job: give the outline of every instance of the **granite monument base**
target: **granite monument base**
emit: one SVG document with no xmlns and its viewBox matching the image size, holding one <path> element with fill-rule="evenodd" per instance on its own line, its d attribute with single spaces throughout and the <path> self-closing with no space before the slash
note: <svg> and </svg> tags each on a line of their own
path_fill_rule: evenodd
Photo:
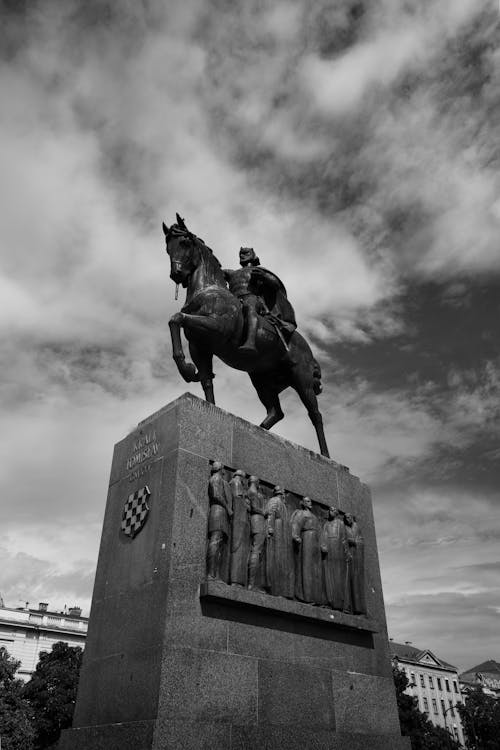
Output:
<svg viewBox="0 0 500 750">
<path fill-rule="evenodd" d="M 409 740 L 401 738 L 392 677 L 371 502 L 368 488 L 337 463 L 288 442 L 187 393 L 139 424 L 136 430 L 115 446 L 85 653 L 72 729 L 62 733 L 59 750 L 247 750 L 257 748 L 268 750 L 409 750 Z M 283 485 L 288 492 L 355 514 L 363 530 L 365 545 L 367 615 L 354 615 L 231 585 L 206 578 L 208 483 L 211 461 L 258 476 L 265 483 Z"/>
</svg>

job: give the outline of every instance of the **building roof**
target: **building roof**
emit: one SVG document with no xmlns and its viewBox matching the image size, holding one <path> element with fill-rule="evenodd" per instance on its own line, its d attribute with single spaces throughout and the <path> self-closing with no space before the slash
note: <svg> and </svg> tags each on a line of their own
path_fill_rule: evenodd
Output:
<svg viewBox="0 0 500 750">
<path fill-rule="evenodd" d="M 4 607 L 0 607 L 0 623 L 3 628 L 21 628 L 29 630 L 72 633 L 85 637 L 88 625 L 88 618 L 68 614 L 23 608 L 19 609 L 15 609 Z"/>
<path fill-rule="evenodd" d="M 498 673 L 500 676 L 500 664 L 494 660 L 488 660 L 463 672 L 460 676 L 460 678 L 466 678 L 469 676 L 474 677 L 478 673 Z"/>
<path fill-rule="evenodd" d="M 51 610 L 47 609 L 45 610 L 41 610 L 38 608 L 17 608 L 13 611 L 26 611 L 34 615 L 45 614 L 49 616 L 56 617 L 61 617 L 70 618 L 76 620 L 80 620 L 88 622 L 89 618 L 75 613 L 74 608 L 64 611 Z M 8 608 L 0 608 L 1 609 L 10 609 Z M 80 607 L 78 610 L 81 613 Z"/>
<path fill-rule="evenodd" d="M 476 666 L 459 675 L 459 681 L 465 685 L 481 686 L 484 692 L 491 692 L 491 694 L 500 695 L 500 664 L 494 660 L 488 660 Z"/>
<path fill-rule="evenodd" d="M 421 665 L 425 665 L 431 667 L 433 666 L 432 661 L 435 662 L 434 666 L 447 670 L 457 672 L 456 667 L 439 658 L 432 652 L 428 649 L 422 649 L 409 644 L 400 644 L 390 640 L 389 645 L 392 657 L 396 657 L 400 660 L 406 661 Z"/>
</svg>

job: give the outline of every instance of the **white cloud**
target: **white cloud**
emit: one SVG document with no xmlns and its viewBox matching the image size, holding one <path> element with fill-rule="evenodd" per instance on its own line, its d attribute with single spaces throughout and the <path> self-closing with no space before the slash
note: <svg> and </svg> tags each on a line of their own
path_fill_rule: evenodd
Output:
<svg viewBox="0 0 500 750">
<path fill-rule="evenodd" d="M 431 6 L 427 9 L 405 12 L 400 2 L 385 2 L 385 15 L 374 9 L 372 16 L 373 30 L 369 38 L 361 40 L 334 59 L 324 59 L 315 54 L 306 55 L 300 63 L 299 79 L 304 91 L 319 113 L 329 116 L 345 115 L 355 109 L 362 108 L 365 96 L 369 101 L 374 88 L 390 86 L 401 73 L 408 69 L 417 70 L 429 60 L 447 36 L 451 37 L 476 9 L 471 1 L 459 3 L 449 1 Z"/>
<path fill-rule="evenodd" d="M 299 71 L 299 76 L 303 87 L 319 113 L 326 115 L 345 115 L 359 106 L 363 97 L 368 94 L 373 86 L 390 84 L 405 66 L 415 62 L 422 50 L 422 41 L 420 29 L 413 27 L 395 33 L 391 31 L 374 40 L 356 45 L 339 58 L 332 60 L 324 60 L 312 54 L 304 58 Z"/>
</svg>

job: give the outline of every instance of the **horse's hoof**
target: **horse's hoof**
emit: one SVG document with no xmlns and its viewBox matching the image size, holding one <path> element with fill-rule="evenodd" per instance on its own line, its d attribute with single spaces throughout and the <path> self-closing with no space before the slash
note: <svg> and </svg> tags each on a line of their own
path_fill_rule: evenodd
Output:
<svg viewBox="0 0 500 750">
<path fill-rule="evenodd" d="M 191 363 L 181 362 L 178 363 L 178 368 L 183 378 L 186 382 L 199 382 L 201 376 L 197 372 L 195 366 Z"/>
</svg>

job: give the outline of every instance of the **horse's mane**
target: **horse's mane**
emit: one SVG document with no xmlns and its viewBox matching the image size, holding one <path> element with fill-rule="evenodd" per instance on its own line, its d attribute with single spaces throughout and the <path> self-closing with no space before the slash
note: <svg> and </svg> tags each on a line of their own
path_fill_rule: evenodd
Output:
<svg viewBox="0 0 500 750">
<path fill-rule="evenodd" d="M 210 261 L 218 267 L 219 269 L 222 268 L 221 264 L 209 246 L 205 243 L 203 239 L 197 236 L 193 233 L 189 231 L 183 222 L 182 224 L 176 223 L 171 226 L 166 234 L 167 242 L 170 237 L 184 237 L 190 240 L 197 245 L 205 260 Z"/>
<path fill-rule="evenodd" d="M 204 241 L 204 240 L 192 234 L 193 241 L 198 244 L 198 246 L 205 258 L 209 259 L 220 268 L 222 267 L 220 262 L 214 254 L 212 250 Z"/>
</svg>

